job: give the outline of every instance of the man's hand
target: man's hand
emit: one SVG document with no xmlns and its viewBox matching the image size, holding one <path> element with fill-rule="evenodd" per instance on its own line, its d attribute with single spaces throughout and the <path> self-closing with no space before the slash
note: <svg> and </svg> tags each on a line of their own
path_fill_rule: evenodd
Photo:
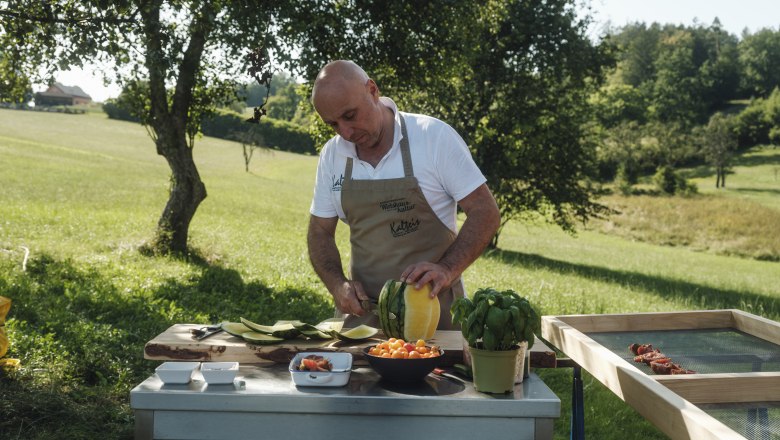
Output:
<svg viewBox="0 0 780 440">
<path fill-rule="evenodd" d="M 340 284 L 332 293 L 336 306 L 341 312 L 359 316 L 365 315 L 366 311 L 361 305 L 361 301 L 369 299 L 364 290 L 362 283 L 352 280 L 348 280 Z"/>
<path fill-rule="evenodd" d="M 401 274 L 401 281 L 414 284 L 418 289 L 430 281 L 432 285 L 431 297 L 437 295 L 452 284 L 470 264 L 475 261 L 490 242 L 500 224 L 500 214 L 495 200 L 485 183 L 457 203 L 467 216 L 456 238 L 438 262 L 418 262 L 407 267 Z"/>
<path fill-rule="evenodd" d="M 415 288 L 419 289 L 430 282 L 432 289 L 429 297 L 433 298 L 440 292 L 448 288 L 456 276 L 445 265 L 428 262 L 421 262 L 410 265 L 402 272 L 400 280 L 409 284 L 414 284 Z"/>
</svg>

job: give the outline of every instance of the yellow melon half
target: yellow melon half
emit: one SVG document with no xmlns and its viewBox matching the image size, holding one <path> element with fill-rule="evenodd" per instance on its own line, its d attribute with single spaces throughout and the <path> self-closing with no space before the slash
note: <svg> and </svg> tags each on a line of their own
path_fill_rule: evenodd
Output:
<svg viewBox="0 0 780 440">
<path fill-rule="evenodd" d="M 419 339 L 427 340 L 433 337 L 435 331 L 438 325 L 440 316 L 440 305 L 438 297 L 430 298 L 431 287 L 430 284 L 425 284 L 420 290 L 414 288 L 414 285 L 407 285 L 404 291 L 404 338 L 408 341 L 415 341 Z"/>
</svg>

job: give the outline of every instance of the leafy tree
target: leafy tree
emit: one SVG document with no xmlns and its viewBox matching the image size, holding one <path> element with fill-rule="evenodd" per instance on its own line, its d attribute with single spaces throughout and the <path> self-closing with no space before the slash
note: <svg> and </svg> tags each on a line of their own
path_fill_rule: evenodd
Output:
<svg viewBox="0 0 780 440">
<path fill-rule="evenodd" d="M 618 29 L 610 39 L 618 46 L 618 61 L 616 71 L 611 75 L 608 87 L 632 86 L 636 96 L 641 97 L 647 102 L 650 119 L 665 122 L 677 122 L 689 127 L 706 121 L 711 112 L 722 108 L 732 99 L 738 97 L 739 75 L 740 69 L 737 38 L 722 29 L 720 22 L 717 18 L 707 27 L 697 24 L 686 26 L 634 23 Z M 633 113 L 627 112 L 622 119 L 629 120 L 638 120 Z M 612 120 L 610 127 L 617 123 Z"/>
<path fill-rule="evenodd" d="M 758 97 L 767 97 L 775 87 L 780 86 L 780 31 L 775 31 L 771 29 L 762 29 L 756 33 L 745 35 L 739 45 L 739 58 L 742 65 L 742 87 L 748 93 Z"/>
<path fill-rule="evenodd" d="M 636 22 L 611 31 L 611 40 L 618 50 L 618 62 L 615 74 L 620 83 L 639 88 L 654 81 L 656 73 L 655 61 L 657 56 L 658 47 L 662 32 L 661 24 L 653 23 L 649 26 L 642 22 Z"/>
<path fill-rule="evenodd" d="M 752 99 L 747 107 L 735 117 L 735 131 L 738 139 L 738 143 L 741 148 L 745 148 L 763 144 L 771 143 L 775 145 L 780 144 L 780 88 L 775 88 L 767 98 L 760 98 Z"/>
<path fill-rule="evenodd" d="M 6 57 L 0 51 L 0 103 L 19 104 L 23 104 L 32 100 L 33 96 L 31 81 L 25 74 L 15 67 L 13 58 Z"/>
<path fill-rule="evenodd" d="M 626 84 L 614 83 L 605 85 L 589 97 L 589 102 L 593 109 L 593 114 L 597 122 L 602 126 L 606 128 L 613 128 L 627 121 L 629 121 L 641 124 L 647 122 L 648 115 L 647 108 L 649 104 L 647 96 L 639 88 Z"/>
<path fill-rule="evenodd" d="M 731 100 L 737 98 L 740 84 L 740 73 L 741 67 L 739 61 L 738 41 L 736 36 L 729 33 L 722 29 L 720 21 L 716 18 L 709 28 L 697 28 L 693 31 L 698 35 L 700 42 L 700 56 L 703 60 L 698 68 L 702 90 L 701 100 L 708 105 L 708 112 L 724 107 Z"/>
<path fill-rule="evenodd" d="M 655 61 L 657 76 L 654 83 L 652 101 L 650 112 L 654 119 L 665 122 L 677 121 L 692 125 L 699 116 L 704 113 L 705 105 L 701 98 L 703 91 L 694 58 L 695 42 L 692 34 L 684 30 L 680 30 L 666 36 L 660 42 L 658 56 Z"/>
<path fill-rule="evenodd" d="M 393 97 L 402 109 L 434 115 L 448 122 L 465 138 L 497 199 L 504 223 L 537 212 L 569 231 L 575 223 L 607 209 L 594 201 L 596 191 L 588 183 L 594 168 L 594 145 L 586 141 L 583 128 L 590 116 L 586 98 L 603 78 L 602 68 L 611 62 L 610 47 L 607 43 L 596 45 L 587 37 L 587 20 L 578 18 L 574 0 L 530 1 L 489 0 L 485 2 L 421 2 L 413 5 L 406 2 L 388 2 L 372 5 L 356 16 L 346 6 L 339 11 L 341 19 L 332 21 L 322 15 L 320 3 L 303 1 L 302 8 L 309 16 L 296 22 L 321 30 L 323 35 L 345 36 L 328 39 L 328 45 L 319 46 L 310 41 L 300 43 L 302 59 L 346 58 L 355 60 L 379 83 L 383 94 Z M 318 125 L 314 130 L 324 135 L 326 128 Z M 313 78 L 317 71 L 304 73 L 304 78 Z M 354 24 L 349 33 L 345 27 L 346 22 Z M 497 246 L 498 234 L 491 245 Z"/>
<path fill-rule="evenodd" d="M 280 93 L 281 90 L 296 82 L 289 72 L 282 71 L 274 74 L 270 84 L 270 90 L 266 90 L 266 87 L 255 82 L 253 82 L 245 86 L 240 90 L 239 95 L 246 101 L 246 105 L 250 107 L 259 107 L 266 100 L 266 95 L 275 96 Z"/>
<path fill-rule="evenodd" d="M 594 146 L 583 140 L 583 125 L 588 120 L 587 95 L 602 81 L 602 67 L 611 61 L 608 44 L 594 45 L 587 36 L 587 19 L 578 18 L 574 0 L 491 0 L 481 3 L 441 0 L 426 2 L 345 2 L 310 0 L 253 3 L 206 1 L 92 3 L 87 1 L 36 2 L 29 0 L 0 5 L 2 20 L 42 26 L 49 35 L 48 45 L 66 41 L 74 59 L 102 57 L 131 72 L 130 77 L 149 81 L 149 124 L 159 153 L 166 158 L 172 170 L 171 197 L 158 223 L 157 244 L 161 250 L 185 251 L 189 223 L 206 193 L 192 158 L 192 145 L 200 117 L 213 109 L 216 102 L 230 98 L 236 87 L 223 77 L 238 78 L 247 67 L 246 48 L 267 48 L 298 76 L 312 80 L 321 66 L 334 58 L 356 60 L 377 80 L 385 94 L 395 97 L 402 109 L 429 113 L 448 121 L 466 138 L 500 203 L 505 222 L 534 210 L 544 213 L 564 228 L 571 229 L 575 219 L 583 220 L 602 211 L 587 180 L 591 172 Z M 267 79 L 266 72 L 256 70 L 268 64 L 265 56 L 251 73 Z"/>
<path fill-rule="evenodd" d="M 292 83 L 278 90 L 277 94 L 270 96 L 268 100 L 268 116 L 277 119 L 292 121 L 296 114 L 301 98 L 297 92 L 297 85 Z"/>
<path fill-rule="evenodd" d="M 52 57 L 48 69 L 79 64 L 86 59 L 111 63 L 122 80 L 145 81 L 148 85 L 148 112 L 142 120 L 147 126 L 158 153 L 165 158 L 171 170 L 171 182 L 169 198 L 159 220 L 153 248 L 162 252 L 186 252 L 190 223 L 198 206 L 206 196 L 206 188 L 199 175 L 192 153 L 201 118 L 211 112 L 216 105 L 230 101 L 234 96 L 235 82 L 223 78 L 238 77 L 247 70 L 247 48 L 271 49 L 275 45 L 268 32 L 272 17 L 280 15 L 280 10 L 291 5 L 284 2 L 260 2 L 182 1 L 170 2 L 161 0 L 101 2 L 65 0 L 46 2 L 24 1 L 0 2 L 1 27 L 19 41 L 30 42 L 33 49 L 43 47 Z"/>
<path fill-rule="evenodd" d="M 637 122 L 629 121 L 620 124 L 601 133 L 602 142 L 597 152 L 597 160 L 604 168 L 600 177 L 608 179 L 614 177 L 618 184 L 624 189 L 630 189 L 631 185 L 635 184 L 642 169 L 642 130 Z"/>
<path fill-rule="evenodd" d="M 701 148 L 705 158 L 716 170 L 716 188 L 726 187 L 725 179 L 730 167 L 733 155 L 737 147 L 737 138 L 734 129 L 734 123 L 733 118 L 720 113 L 716 113 L 711 117 L 709 122 L 700 133 Z"/>
</svg>

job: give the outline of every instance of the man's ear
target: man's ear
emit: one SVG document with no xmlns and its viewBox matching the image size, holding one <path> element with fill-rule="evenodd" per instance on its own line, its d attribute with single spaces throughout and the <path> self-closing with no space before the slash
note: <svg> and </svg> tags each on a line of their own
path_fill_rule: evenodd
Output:
<svg viewBox="0 0 780 440">
<path fill-rule="evenodd" d="M 370 95 L 376 100 L 380 97 L 380 93 L 379 89 L 377 85 L 372 79 L 368 79 L 366 83 L 366 87 Z"/>
</svg>

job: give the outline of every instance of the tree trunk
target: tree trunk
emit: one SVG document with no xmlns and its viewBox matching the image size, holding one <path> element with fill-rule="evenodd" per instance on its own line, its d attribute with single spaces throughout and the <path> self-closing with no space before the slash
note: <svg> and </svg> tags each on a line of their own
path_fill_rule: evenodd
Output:
<svg viewBox="0 0 780 440">
<path fill-rule="evenodd" d="M 207 196 L 205 185 L 201 180 L 192 156 L 192 150 L 186 145 L 186 141 L 182 135 L 182 139 L 168 140 L 177 143 L 179 147 L 165 146 L 158 146 L 158 150 L 166 159 L 172 172 L 170 192 L 168 201 L 159 220 L 155 240 L 155 249 L 163 253 L 184 253 L 187 249 L 189 225 L 199 205 Z M 158 143 L 165 141 L 158 139 Z"/>
<path fill-rule="evenodd" d="M 154 242 L 154 251 L 162 253 L 183 253 L 187 251 L 189 225 L 199 205 L 206 197 L 206 190 L 193 159 L 191 146 L 187 141 L 187 130 L 188 124 L 197 122 L 189 120 L 193 91 L 197 84 L 197 78 L 204 48 L 214 24 L 215 6 L 212 2 L 204 2 L 199 6 L 189 27 L 190 39 L 178 68 L 178 75 L 172 100 L 169 106 L 166 82 L 170 75 L 164 54 L 160 17 L 163 0 L 151 0 L 141 9 L 146 37 L 146 57 L 145 64 L 149 72 L 150 104 L 151 124 L 156 137 L 157 152 L 166 159 L 171 170 L 171 182 L 169 199 L 160 217 Z"/>
</svg>

